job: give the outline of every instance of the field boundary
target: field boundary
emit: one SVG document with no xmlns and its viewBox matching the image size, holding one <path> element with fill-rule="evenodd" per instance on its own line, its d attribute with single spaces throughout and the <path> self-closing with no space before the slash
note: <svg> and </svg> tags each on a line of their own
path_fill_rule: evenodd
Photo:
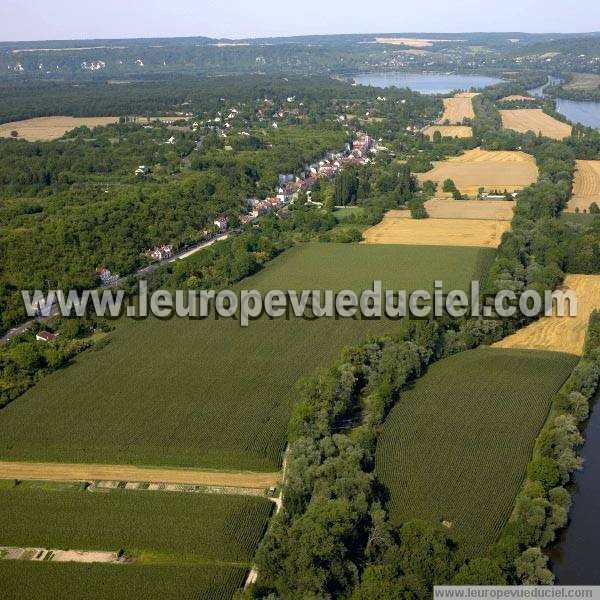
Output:
<svg viewBox="0 0 600 600">
<path fill-rule="evenodd" d="M 281 476 L 279 472 L 274 473 L 198 471 L 194 470 L 141 467 L 122 465 L 39 463 L 0 461 L 0 479 L 8 479 L 42 481 L 108 481 L 145 482 L 153 484 L 176 484 L 199 485 L 218 488 L 240 488 L 265 489 L 277 485 Z"/>
</svg>

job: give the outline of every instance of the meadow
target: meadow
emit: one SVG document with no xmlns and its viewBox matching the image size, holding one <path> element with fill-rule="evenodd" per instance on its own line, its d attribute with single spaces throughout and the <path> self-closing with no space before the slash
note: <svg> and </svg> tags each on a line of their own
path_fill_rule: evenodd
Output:
<svg viewBox="0 0 600 600">
<path fill-rule="evenodd" d="M 182 560 L 204 563 L 220 562 L 243 567 L 248 567 L 264 532 L 274 504 L 267 499 L 258 497 L 208 494 L 116 490 L 108 492 L 59 491 L 17 486 L 11 489 L 0 489 L 0 544 L 19 547 L 34 547 L 85 550 L 125 551 L 146 561 L 173 563 Z"/>
<path fill-rule="evenodd" d="M 262 318 L 243 328 L 233 319 L 175 320 L 122 320 L 111 334 L 111 343 L 100 351 L 82 354 L 73 365 L 48 376 L 0 412 L 0 456 L 5 460 L 174 466 L 231 470 L 273 471 L 280 467 L 297 379 L 334 360 L 342 347 L 363 341 L 370 331 L 381 332 L 394 326 L 390 321 L 340 319 L 292 320 Z M 241 282 L 240 288 L 261 290 L 280 289 L 367 289 L 379 278 L 384 289 L 432 289 L 434 280 L 442 279 L 447 289 L 466 289 L 473 275 L 482 276 L 494 251 L 478 249 L 389 245 L 311 244 L 296 247 L 276 258 L 261 272 Z"/>
<path fill-rule="evenodd" d="M 434 364 L 414 386 L 402 395 L 386 419 L 376 452 L 376 474 L 391 495 L 388 504 L 391 522 L 395 525 L 417 517 L 439 526 L 445 526 L 469 556 L 480 554 L 497 539 L 500 529 L 509 517 L 531 456 L 535 440 L 547 416 L 552 399 L 569 375 L 578 360 L 575 356 L 560 353 L 484 348 L 458 354 Z"/>
<path fill-rule="evenodd" d="M 247 572 L 246 568 L 211 565 L 131 565 L 73 564 L 24 561 L 0 561 L 0 578 L 3 600 L 21 600 L 25 599 L 50 600 L 65 598 L 92 600 L 128 600 L 135 598 L 150 600 L 230 600 L 235 590 L 241 587 Z"/>
</svg>

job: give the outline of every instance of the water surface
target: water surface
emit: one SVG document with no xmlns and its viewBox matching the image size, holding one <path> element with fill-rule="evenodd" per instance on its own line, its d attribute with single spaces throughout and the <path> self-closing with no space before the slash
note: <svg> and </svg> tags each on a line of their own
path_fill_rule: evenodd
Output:
<svg viewBox="0 0 600 600">
<path fill-rule="evenodd" d="M 393 86 L 400 88 L 408 88 L 414 91 L 426 94 L 447 94 L 455 90 L 463 90 L 467 91 L 472 88 L 479 89 L 502 82 L 502 79 L 480 75 L 470 75 L 435 73 L 417 73 L 395 72 L 388 72 L 361 74 L 352 77 L 357 84 L 387 88 Z"/>
</svg>

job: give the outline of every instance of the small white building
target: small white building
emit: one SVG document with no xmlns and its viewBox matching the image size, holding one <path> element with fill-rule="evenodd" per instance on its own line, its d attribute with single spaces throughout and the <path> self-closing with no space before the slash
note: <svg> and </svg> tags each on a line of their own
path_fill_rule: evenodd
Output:
<svg viewBox="0 0 600 600">
<path fill-rule="evenodd" d="M 144 176 L 149 174 L 150 173 L 150 169 L 147 167 L 143 165 L 141 165 L 136 169 L 135 174 L 136 175 L 140 175 Z"/>
</svg>

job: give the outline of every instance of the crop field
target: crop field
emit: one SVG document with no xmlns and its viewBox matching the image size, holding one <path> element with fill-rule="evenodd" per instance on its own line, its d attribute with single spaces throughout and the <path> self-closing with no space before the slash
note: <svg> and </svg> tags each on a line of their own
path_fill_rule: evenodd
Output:
<svg viewBox="0 0 600 600">
<path fill-rule="evenodd" d="M 145 560 L 166 560 L 171 562 L 186 557 L 199 562 L 224 562 L 248 567 L 262 536 L 274 504 L 266 498 L 246 496 L 117 490 L 108 492 L 54 491 L 16 486 L 10 489 L 0 489 L 0 544 L 11 546 L 116 551 L 123 549 Z"/>
<path fill-rule="evenodd" d="M 522 133 L 526 133 L 530 131 L 541 134 L 552 139 L 561 140 L 570 136 L 572 131 L 572 127 L 566 123 L 564 123 L 543 112 L 543 109 L 512 109 L 510 110 L 499 110 L 502 120 L 502 124 L 505 129 L 510 129 Z"/>
<path fill-rule="evenodd" d="M 534 442 L 547 416 L 552 397 L 560 388 L 577 362 L 576 356 L 558 353 L 484 348 L 461 353 L 434 364 L 413 388 L 403 393 L 387 418 L 377 446 L 375 473 L 391 494 L 388 506 L 392 523 L 396 525 L 411 519 L 419 518 L 447 527 L 469 556 L 480 555 L 496 538 L 511 512 L 533 450 Z"/>
<path fill-rule="evenodd" d="M 551 317 L 542 317 L 537 321 L 498 342 L 493 346 L 501 348 L 523 348 L 571 353 L 577 355 L 581 355 L 584 348 L 585 338 L 591 313 L 595 310 L 600 309 L 600 275 L 567 275 L 564 282 L 564 288 L 574 290 L 577 296 L 577 317 L 559 317 L 555 315 Z"/>
<path fill-rule="evenodd" d="M 473 119 L 475 115 L 472 102 L 473 97 L 477 96 L 477 93 L 461 92 L 450 98 L 445 98 L 443 102 L 444 104 L 444 111 L 439 120 L 440 124 L 448 123 L 458 125 L 462 124 L 464 119 Z"/>
<path fill-rule="evenodd" d="M 92 128 L 99 126 L 104 126 L 118 122 L 118 117 L 75 117 L 53 116 L 51 117 L 44 117 L 34 118 L 26 120 L 0 124 L 0 137 L 11 137 L 11 131 L 18 131 L 18 139 L 24 139 L 28 141 L 48 141 L 60 138 L 67 132 L 78 127 L 85 126 Z"/>
<path fill-rule="evenodd" d="M 593 73 L 573 73 L 573 77 L 571 81 L 563 87 L 568 90 L 592 90 L 600 87 L 600 75 Z"/>
<path fill-rule="evenodd" d="M 521 95 L 515 94 L 517 95 L 511 95 L 504 97 L 499 100 L 499 102 L 525 101 L 537 101 L 537 99 L 531 96 L 527 96 Z"/>
<path fill-rule="evenodd" d="M 460 201 L 447 199 L 437 198 L 426 202 L 425 207 L 427 212 L 431 218 L 440 219 L 470 219 L 485 220 L 508 221 L 512 220 L 515 203 L 511 201 L 497 200 L 476 200 Z"/>
<path fill-rule="evenodd" d="M 421 183 L 428 180 L 438 183 L 439 195 L 450 196 L 450 192 L 446 194 L 441 191 L 443 183 L 446 179 L 452 179 L 459 190 L 470 197 L 477 197 L 480 187 L 487 191 L 512 192 L 520 190 L 536 181 L 538 177 L 538 171 L 534 158 L 526 153 L 515 151 L 486 151 L 479 149 L 473 149 L 460 156 L 443 161 L 436 161 L 432 170 L 417 175 Z"/>
<path fill-rule="evenodd" d="M 442 218 L 417 220 L 395 215 L 395 211 L 390 211 L 380 223 L 365 231 L 363 235 L 364 243 L 369 245 L 386 244 L 469 247 L 496 248 L 500 245 L 502 234 L 510 229 L 511 221 Z"/>
<path fill-rule="evenodd" d="M 600 161 L 582 160 L 577 160 L 573 191 L 573 195 L 564 211 L 569 212 L 581 212 L 588 211 L 591 203 L 596 202 L 600 207 Z"/>
<path fill-rule="evenodd" d="M 428 136 L 429 138 L 433 138 L 433 134 L 438 130 L 443 137 L 464 138 L 469 138 L 473 136 L 472 128 L 468 126 L 457 125 L 453 126 L 439 125 L 433 125 L 435 126 L 430 126 L 423 130 L 424 135 Z"/>
<path fill-rule="evenodd" d="M 93 600 L 129 600 L 134 599 L 157 600 L 230 600 L 236 590 L 242 587 L 248 569 L 240 567 L 216 565 L 129 565 L 75 564 L 0 560 L 0 578 L 3 600 L 56 600 L 62 598 Z"/>
<path fill-rule="evenodd" d="M 421 48 L 430 47 L 435 43 L 455 41 L 458 42 L 464 40 L 449 40 L 437 39 L 421 38 L 399 37 L 401 38 L 393 37 L 377 37 L 374 43 L 384 44 L 412 46 L 410 47 Z"/>
<path fill-rule="evenodd" d="M 0 416 L 0 456 L 6 461 L 126 464 L 228 470 L 274 471 L 279 468 L 286 441 L 286 430 L 292 405 L 296 397 L 295 384 L 299 378 L 334 360 L 343 346 L 359 342 L 371 331 L 384 331 L 394 326 L 390 321 L 339 319 L 259 319 L 243 329 L 234 319 L 122 320 L 111 334 L 112 342 L 100 351 L 83 354 L 69 367 L 51 374 L 3 410 Z M 366 290 L 376 278 L 382 281 L 383 289 L 432 289 L 434 280 L 442 278 L 448 289 L 465 289 L 490 252 L 476 248 L 429 248 L 420 246 L 341 244 L 309 244 L 291 249 L 271 262 L 263 271 L 241 283 L 240 288 L 264 290 L 345 289 Z"/>
</svg>

